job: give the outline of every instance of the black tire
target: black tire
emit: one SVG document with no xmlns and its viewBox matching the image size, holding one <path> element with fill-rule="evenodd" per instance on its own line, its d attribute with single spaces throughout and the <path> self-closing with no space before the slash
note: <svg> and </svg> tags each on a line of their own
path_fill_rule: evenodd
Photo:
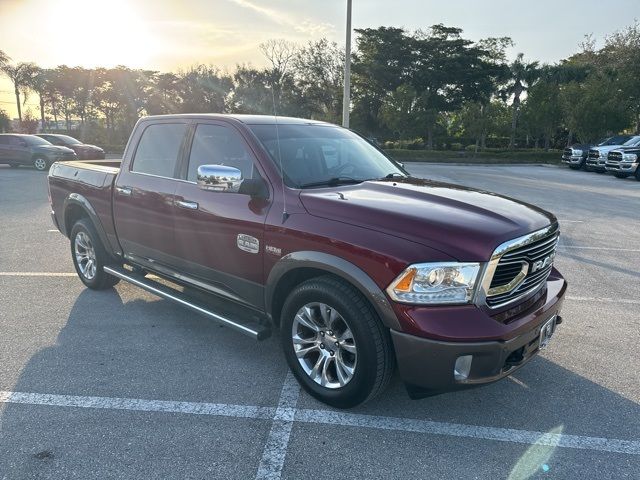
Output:
<svg viewBox="0 0 640 480">
<path fill-rule="evenodd" d="M 581 166 L 582 165 L 569 165 L 569 168 L 573 170 L 580 170 Z"/>
<path fill-rule="evenodd" d="M 623 179 L 627 177 L 628 176 L 627 174 L 619 173 L 614 173 L 614 176 L 617 178 Z"/>
<path fill-rule="evenodd" d="M 32 162 L 33 166 L 36 170 L 44 172 L 44 171 L 48 171 L 50 164 L 44 157 L 35 157 Z"/>
<path fill-rule="evenodd" d="M 16 163 L 9 163 L 10 168 L 18 168 L 20 165 Z"/>
<path fill-rule="evenodd" d="M 333 276 L 323 276 L 306 281 L 295 288 L 289 295 L 284 304 L 281 317 L 281 341 L 287 363 L 300 384 L 310 395 L 331 406 L 338 408 L 350 408 L 366 402 L 381 393 L 387 386 L 392 376 L 395 366 L 395 357 L 389 331 L 384 326 L 371 306 L 357 289 L 345 282 Z M 329 388 L 316 383 L 303 368 L 297 358 L 292 339 L 292 330 L 296 315 L 301 308 L 310 303 L 321 302 L 338 311 L 350 328 L 357 350 L 357 358 L 352 378 L 345 385 L 338 388 Z"/>
<path fill-rule="evenodd" d="M 606 173 L 606 170 L 596 169 L 598 170 L 593 170 L 597 173 L 602 174 Z"/>
<path fill-rule="evenodd" d="M 112 260 L 105 249 L 95 228 L 91 221 L 85 217 L 76 222 L 71 231 L 70 239 L 72 260 L 77 273 L 82 282 L 90 289 L 99 290 L 110 288 L 118 283 L 120 279 L 104 272 L 102 267 L 113 263 Z M 79 235 L 83 235 L 89 239 L 95 258 L 95 271 L 93 275 L 85 274 L 78 262 L 76 251 L 76 240 Z"/>
<path fill-rule="evenodd" d="M 640 181 L 640 167 L 639 165 L 636 169 L 635 174 L 635 176 L 636 180 Z"/>
</svg>

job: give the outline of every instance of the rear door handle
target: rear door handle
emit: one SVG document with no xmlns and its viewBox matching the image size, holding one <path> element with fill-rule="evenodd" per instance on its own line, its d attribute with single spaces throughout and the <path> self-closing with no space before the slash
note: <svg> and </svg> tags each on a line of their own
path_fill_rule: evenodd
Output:
<svg viewBox="0 0 640 480">
<path fill-rule="evenodd" d="M 121 195 L 127 196 L 131 196 L 132 194 L 132 189 L 129 187 L 116 187 L 116 191 Z"/>
<path fill-rule="evenodd" d="M 197 202 L 178 200 L 174 203 L 179 207 L 192 210 L 197 210 L 199 206 Z"/>
</svg>

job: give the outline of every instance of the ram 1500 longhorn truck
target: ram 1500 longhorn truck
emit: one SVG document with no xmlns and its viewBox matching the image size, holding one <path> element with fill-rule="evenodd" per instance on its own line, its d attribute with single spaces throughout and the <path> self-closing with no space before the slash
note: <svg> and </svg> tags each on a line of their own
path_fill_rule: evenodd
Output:
<svg viewBox="0 0 640 480">
<path fill-rule="evenodd" d="M 599 173 L 604 173 L 606 170 L 606 163 L 609 152 L 622 148 L 640 146 L 640 136 L 633 136 L 621 145 L 616 145 L 600 146 L 590 149 L 586 164 L 586 168 L 589 170 L 595 171 Z"/>
<path fill-rule="evenodd" d="M 575 169 L 577 170 L 585 167 L 590 149 L 597 147 L 617 146 L 621 145 L 631 138 L 631 135 L 619 135 L 606 138 L 594 145 L 592 144 L 574 144 L 564 149 L 562 159 L 563 163 L 568 164 L 571 169 Z"/>
<path fill-rule="evenodd" d="M 82 161 L 53 164 L 48 176 L 53 222 L 70 240 L 72 258 L 79 277 L 89 289 L 106 289 L 122 279 L 260 340 L 277 328 L 288 365 L 305 390 L 322 401 L 342 409 L 359 404 L 382 392 L 397 366 L 412 398 L 481 385 L 505 377 L 524 365 L 547 343 L 559 323 L 566 282 L 553 265 L 559 234 L 557 218 L 541 209 L 499 195 L 435 181 L 414 178 L 365 139 L 347 129 L 320 122 L 281 117 L 196 114 L 147 117 L 137 122 L 121 162 Z M 213 308 L 206 300 L 214 298 L 223 307 Z"/>
</svg>

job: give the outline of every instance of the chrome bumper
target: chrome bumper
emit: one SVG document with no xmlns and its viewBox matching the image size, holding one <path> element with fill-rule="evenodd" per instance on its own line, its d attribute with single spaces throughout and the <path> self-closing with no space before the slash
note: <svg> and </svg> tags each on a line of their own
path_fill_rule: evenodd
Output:
<svg viewBox="0 0 640 480">
<path fill-rule="evenodd" d="M 620 172 L 632 174 L 636 172 L 637 168 L 638 168 L 639 162 L 629 163 L 631 162 L 608 162 L 604 165 L 607 171 L 616 173 Z"/>
</svg>

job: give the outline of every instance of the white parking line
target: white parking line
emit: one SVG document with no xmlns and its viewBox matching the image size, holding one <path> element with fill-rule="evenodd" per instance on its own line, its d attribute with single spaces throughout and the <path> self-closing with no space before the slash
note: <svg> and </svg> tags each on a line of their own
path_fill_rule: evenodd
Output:
<svg viewBox="0 0 640 480">
<path fill-rule="evenodd" d="M 277 476 L 267 476 L 258 478 L 279 478 L 292 424 L 296 422 L 409 432 L 526 444 L 551 446 L 634 455 L 640 455 L 640 440 L 624 440 L 600 437 L 548 433 L 536 431 L 480 426 L 383 416 L 377 416 L 311 409 L 296 409 L 297 391 L 286 380 L 278 408 L 238 405 L 99 397 L 42 394 L 0 391 L 0 404 L 5 403 L 83 408 L 106 409 L 219 416 L 240 418 L 273 419 L 274 423 L 266 445 L 284 445 L 284 448 L 276 448 L 273 453 L 265 447 L 267 461 L 260 462 L 267 472 L 277 472 Z M 275 428 L 276 421 L 289 426 L 288 430 Z"/>
<path fill-rule="evenodd" d="M 582 302 L 610 303 L 623 304 L 627 304 L 640 305 L 640 300 L 636 299 L 625 299 L 604 297 L 600 298 L 596 297 L 588 297 L 570 296 L 566 296 L 566 300 Z"/>
<path fill-rule="evenodd" d="M 56 272 L 0 272 L 0 276 L 15 276 L 38 277 L 73 277 L 78 275 L 76 273 Z"/>
<path fill-rule="evenodd" d="M 640 252 L 640 249 L 617 248 L 613 247 L 598 247 L 582 246 L 578 246 L 558 245 L 558 248 L 563 249 L 573 249 L 594 250 L 607 251 L 630 252 Z"/>
<path fill-rule="evenodd" d="M 300 388 L 290 371 L 288 370 L 281 393 L 278 406 L 276 410 L 271 428 L 256 475 L 256 480 L 278 480 L 280 479 L 288 447 L 290 435 L 293 425 Z"/>
</svg>

